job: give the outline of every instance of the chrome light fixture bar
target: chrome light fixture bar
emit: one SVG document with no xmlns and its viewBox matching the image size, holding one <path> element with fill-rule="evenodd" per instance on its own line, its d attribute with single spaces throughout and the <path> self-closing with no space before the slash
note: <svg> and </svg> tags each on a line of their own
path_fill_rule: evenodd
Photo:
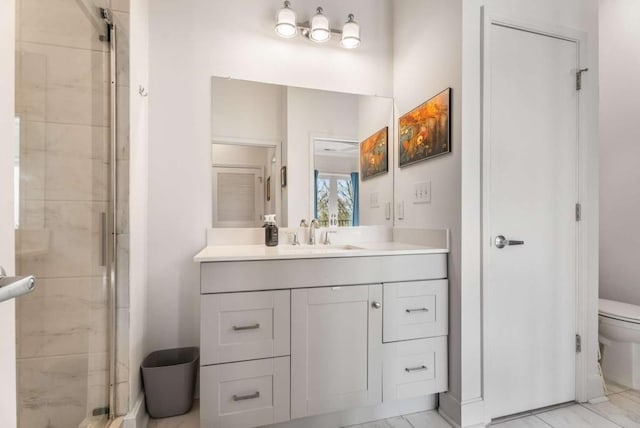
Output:
<svg viewBox="0 0 640 428">
<path fill-rule="evenodd" d="M 341 37 L 340 45 L 345 48 L 352 49 L 357 47 L 361 44 L 360 31 L 360 26 L 354 19 L 354 14 L 349 14 L 347 20 L 343 26 L 342 30 L 334 29 L 330 27 L 329 20 L 323 13 L 323 8 L 319 6 L 316 10 L 316 14 L 308 21 L 302 23 L 298 23 L 295 11 L 291 9 L 290 1 L 286 0 L 282 8 L 277 13 L 276 18 L 275 31 L 280 37 L 287 38 L 293 38 L 299 33 L 310 40 L 317 43 L 324 43 L 330 40 L 333 34 Z"/>
</svg>

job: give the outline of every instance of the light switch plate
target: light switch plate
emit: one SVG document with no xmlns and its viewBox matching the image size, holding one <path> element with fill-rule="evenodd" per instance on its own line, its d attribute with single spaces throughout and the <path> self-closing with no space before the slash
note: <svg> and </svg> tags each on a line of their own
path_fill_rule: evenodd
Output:
<svg viewBox="0 0 640 428">
<path fill-rule="evenodd" d="M 431 181 L 426 181 L 422 182 L 414 183 L 413 200 L 413 204 L 425 204 L 431 202 Z"/>
<path fill-rule="evenodd" d="M 371 193 L 370 194 L 370 208 L 378 208 L 379 206 L 379 196 L 378 192 L 373 192 Z"/>
</svg>

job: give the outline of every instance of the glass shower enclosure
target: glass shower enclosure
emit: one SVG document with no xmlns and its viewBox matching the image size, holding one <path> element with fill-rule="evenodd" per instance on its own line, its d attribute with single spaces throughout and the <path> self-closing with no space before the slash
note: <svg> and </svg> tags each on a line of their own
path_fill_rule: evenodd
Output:
<svg viewBox="0 0 640 428">
<path fill-rule="evenodd" d="M 115 222 L 116 181 L 115 142 L 116 90 L 115 31 L 108 8 L 110 0 L 16 0 L 16 143 L 19 148 L 15 162 L 16 188 L 16 267 L 18 274 L 36 275 L 38 282 L 36 291 L 18 300 L 16 310 L 18 426 L 26 428 L 39 427 L 103 427 L 114 410 L 115 342 Z"/>
</svg>

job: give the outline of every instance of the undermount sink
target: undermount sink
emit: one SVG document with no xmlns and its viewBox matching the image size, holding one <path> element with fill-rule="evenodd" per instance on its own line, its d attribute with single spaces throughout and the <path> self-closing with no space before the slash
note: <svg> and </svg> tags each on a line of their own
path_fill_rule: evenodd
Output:
<svg viewBox="0 0 640 428">
<path fill-rule="evenodd" d="M 341 252 L 357 250 L 362 250 L 364 248 L 348 244 L 332 244 L 328 245 L 318 244 L 316 245 L 281 245 L 277 247 L 278 251 L 283 254 L 288 253 L 309 253 L 313 254 L 324 253 Z"/>
</svg>

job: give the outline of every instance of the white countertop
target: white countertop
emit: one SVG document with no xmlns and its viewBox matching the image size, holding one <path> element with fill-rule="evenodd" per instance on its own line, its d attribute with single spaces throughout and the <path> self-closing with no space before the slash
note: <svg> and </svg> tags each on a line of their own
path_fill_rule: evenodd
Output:
<svg viewBox="0 0 640 428">
<path fill-rule="evenodd" d="M 351 257 L 384 256 L 389 256 L 415 254 L 429 254 L 448 253 L 449 249 L 422 245 L 398 242 L 365 242 L 350 244 L 326 245 L 318 244 L 313 246 L 309 245 L 280 245 L 273 247 L 268 247 L 262 244 L 236 245 L 209 245 L 193 257 L 195 262 L 243 261 L 256 260 L 266 260 Z"/>
</svg>

